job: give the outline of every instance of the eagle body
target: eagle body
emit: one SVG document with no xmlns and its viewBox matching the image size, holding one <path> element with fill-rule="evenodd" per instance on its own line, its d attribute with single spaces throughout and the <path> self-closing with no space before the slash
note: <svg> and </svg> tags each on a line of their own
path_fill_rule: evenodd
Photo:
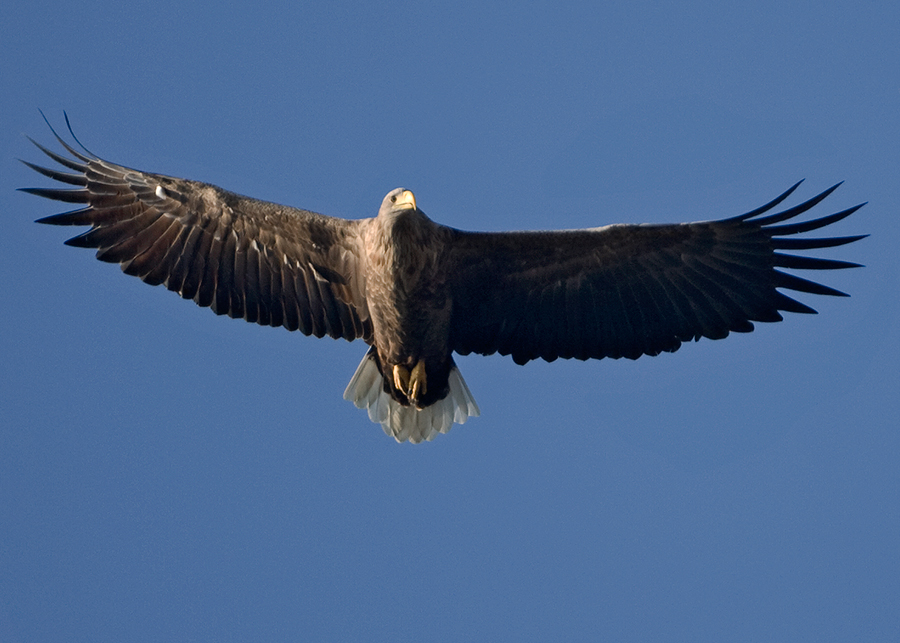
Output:
<svg viewBox="0 0 900 643">
<path fill-rule="evenodd" d="M 419 209 L 411 191 L 399 188 L 388 193 L 375 217 L 348 220 L 241 196 L 209 184 L 132 169 L 74 148 L 53 132 L 70 157 L 36 146 L 66 171 L 24 163 L 65 188 L 22 188 L 25 192 L 76 205 L 77 209 L 37 220 L 43 224 L 90 227 L 66 244 L 96 249 L 98 260 L 119 264 L 123 271 L 153 285 L 160 285 L 219 314 L 315 336 L 362 340 L 370 346 L 343 394 L 398 442 L 430 440 L 481 412 L 453 360 L 453 354 L 509 355 L 519 365 L 532 360 L 630 358 L 676 351 L 684 342 L 752 331 L 756 322 L 781 322 L 781 312 L 816 313 L 783 291 L 836 296 L 846 294 L 785 270 L 821 271 L 857 267 L 857 263 L 793 253 L 851 244 L 866 235 L 831 237 L 802 236 L 847 218 L 864 204 L 814 219 L 796 221 L 833 192 L 838 185 L 787 209 L 771 212 L 794 192 L 799 183 L 763 206 L 732 218 L 663 225 L 616 224 L 580 230 L 468 232 L 436 224 Z"/>
<path fill-rule="evenodd" d="M 452 230 L 434 222 L 417 208 L 411 192 L 398 187 L 386 196 L 377 216 L 367 226 L 365 248 L 366 295 L 372 320 L 374 341 L 380 370 L 385 374 L 385 390 L 401 405 L 413 404 L 421 410 L 446 397 L 450 370 L 454 367 L 449 340 L 449 332 L 452 304 L 447 287 L 444 264 Z M 410 399 L 407 392 L 398 387 L 393 376 L 394 367 L 399 367 L 411 372 L 422 361 L 425 372 L 426 389 L 415 399 Z M 405 200 L 398 207 L 397 198 L 404 196 Z"/>
</svg>

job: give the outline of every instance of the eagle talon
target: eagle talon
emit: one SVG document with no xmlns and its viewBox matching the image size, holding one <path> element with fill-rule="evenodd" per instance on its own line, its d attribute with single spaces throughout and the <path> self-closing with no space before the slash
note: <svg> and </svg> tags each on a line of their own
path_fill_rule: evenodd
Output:
<svg viewBox="0 0 900 643">
<path fill-rule="evenodd" d="M 409 392 L 410 372 L 402 365 L 397 364 L 393 366 L 394 387 L 405 395 L 409 396 Z"/>
<path fill-rule="evenodd" d="M 408 397 L 413 401 L 418 401 L 419 394 L 425 394 L 427 391 L 427 384 L 424 360 L 420 360 L 413 369 L 409 378 L 410 390 Z"/>
</svg>

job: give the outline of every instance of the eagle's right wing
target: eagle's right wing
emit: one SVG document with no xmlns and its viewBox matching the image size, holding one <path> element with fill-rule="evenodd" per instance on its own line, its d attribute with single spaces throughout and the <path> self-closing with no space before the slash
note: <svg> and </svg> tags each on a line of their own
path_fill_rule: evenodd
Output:
<svg viewBox="0 0 900 643">
<path fill-rule="evenodd" d="M 40 224 L 92 226 L 90 230 L 67 241 L 68 245 L 97 249 L 97 259 L 120 264 L 123 271 L 153 285 L 159 284 L 218 313 L 264 325 L 281 326 L 312 336 L 370 340 L 372 332 L 365 296 L 364 274 L 359 262 L 363 229 L 368 220 L 345 220 L 241 196 L 208 184 L 134 170 L 77 151 L 55 135 L 74 159 L 54 153 L 32 140 L 45 154 L 74 173 L 24 163 L 49 178 L 75 187 L 71 189 L 23 188 L 25 192 L 60 201 L 84 205 L 81 209 L 39 219 Z"/>
</svg>

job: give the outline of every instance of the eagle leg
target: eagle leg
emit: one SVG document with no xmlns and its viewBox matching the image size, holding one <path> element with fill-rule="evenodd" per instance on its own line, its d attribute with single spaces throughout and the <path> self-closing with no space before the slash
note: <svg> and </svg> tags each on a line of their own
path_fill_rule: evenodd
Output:
<svg viewBox="0 0 900 643">
<path fill-rule="evenodd" d="M 410 390 L 408 394 L 409 398 L 414 402 L 418 402 L 420 394 L 424 395 L 427 391 L 426 373 L 424 360 L 420 360 L 413 369 L 410 376 L 409 381 Z"/>
<path fill-rule="evenodd" d="M 395 388 L 405 395 L 409 396 L 410 371 L 401 365 L 395 364 L 393 367 L 393 379 Z"/>
<path fill-rule="evenodd" d="M 427 380 L 424 360 L 420 360 L 412 370 L 411 372 L 405 367 L 398 364 L 394 365 L 392 371 L 395 388 L 408 398 L 410 402 L 418 403 L 420 395 L 424 395 L 427 391 Z"/>
</svg>

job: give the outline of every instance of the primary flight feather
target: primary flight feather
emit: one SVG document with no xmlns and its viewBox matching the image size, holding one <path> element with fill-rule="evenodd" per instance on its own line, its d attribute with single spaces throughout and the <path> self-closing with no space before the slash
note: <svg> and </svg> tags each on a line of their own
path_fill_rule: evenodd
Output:
<svg viewBox="0 0 900 643">
<path fill-rule="evenodd" d="M 480 412 L 452 357 L 452 352 L 509 355 L 520 365 L 534 359 L 631 357 L 677 351 L 682 342 L 753 330 L 753 322 L 781 321 L 781 312 L 815 313 L 778 289 L 845 297 L 844 293 L 783 271 L 787 269 L 831 270 L 859 266 L 855 263 L 783 253 L 845 245 L 866 235 L 820 238 L 795 236 L 839 222 L 865 204 L 799 223 L 789 221 L 813 208 L 836 189 L 837 185 L 790 209 L 767 214 L 794 192 L 799 183 L 762 207 L 742 215 L 716 221 L 665 225 L 615 225 L 579 230 L 490 233 L 461 231 L 432 222 L 418 207 L 413 193 L 400 187 L 387 194 L 375 218 L 347 220 L 241 196 L 208 184 L 126 168 L 74 148 L 53 132 L 70 157 L 32 143 L 69 172 L 25 162 L 26 166 L 70 188 L 22 188 L 27 193 L 83 206 L 76 210 L 39 219 L 40 224 L 91 226 L 89 230 L 65 242 L 69 245 L 97 249 L 97 259 L 120 264 L 124 272 L 176 292 L 220 314 L 312 335 L 364 340 L 370 347 L 343 394 L 399 442 L 430 440 Z"/>
</svg>

